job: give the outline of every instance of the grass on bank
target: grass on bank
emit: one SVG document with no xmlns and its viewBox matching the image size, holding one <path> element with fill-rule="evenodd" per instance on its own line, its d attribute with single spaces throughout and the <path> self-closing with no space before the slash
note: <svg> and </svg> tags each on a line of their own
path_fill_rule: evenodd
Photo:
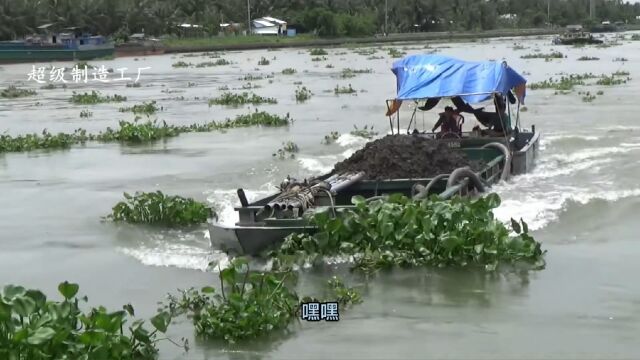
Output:
<svg viewBox="0 0 640 360">
<path fill-rule="evenodd" d="M 261 36 L 254 35 L 250 36 L 235 36 L 213 37 L 191 38 L 180 38 L 166 39 L 162 40 L 162 43 L 169 48 L 184 48 L 195 47 L 218 46 L 223 46 L 246 45 L 253 44 L 257 45 L 270 44 L 281 44 L 298 43 L 318 39 L 318 37 L 308 34 L 299 34 L 294 37 L 283 37 Z"/>
</svg>

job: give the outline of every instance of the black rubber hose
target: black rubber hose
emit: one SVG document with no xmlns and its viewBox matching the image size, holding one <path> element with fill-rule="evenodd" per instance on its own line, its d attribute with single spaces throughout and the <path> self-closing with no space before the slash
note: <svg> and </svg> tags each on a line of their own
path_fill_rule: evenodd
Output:
<svg viewBox="0 0 640 360">
<path fill-rule="evenodd" d="M 450 176 L 449 174 L 440 174 L 435 177 L 425 186 L 421 188 L 417 194 L 413 196 L 413 199 L 418 200 L 420 200 L 428 197 L 429 192 L 432 187 L 439 181 Z M 417 190 L 417 185 L 416 188 Z"/>
<path fill-rule="evenodd" d="M 454 170 L 450 175 L 447 182 L 447 189 L 457 184 L 461 180 L 465 178 L 469 178 L 476 189 L 480 192 L 486 192 L 485 186 L 478 175 L 474 172 L 468 167 L 463 167 Z"/>
</svg>

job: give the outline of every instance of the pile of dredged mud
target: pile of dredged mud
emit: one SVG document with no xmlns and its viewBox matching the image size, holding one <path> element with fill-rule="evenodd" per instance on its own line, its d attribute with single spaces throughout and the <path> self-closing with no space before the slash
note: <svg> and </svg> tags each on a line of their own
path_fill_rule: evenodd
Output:
<svg viewBox="0 0 640 360">
<path fill-rule="evenodd" d="M 399 179 L 431 178 L 437 175 L 450 173 L 457 168 L 468 166 L 475 171 L 479 170 L 482 166 L 481 162 L 471 161 L 465 157 L 464 152 L 450 148 L 447 143 L 412 135 L 389 135 L 380 139 L 367 143 L 364 148 L 359 150 L 347 159 L 335 165 L 333 173 L 359 172 L 364 171 L 368 180 Z"/>
</svg>

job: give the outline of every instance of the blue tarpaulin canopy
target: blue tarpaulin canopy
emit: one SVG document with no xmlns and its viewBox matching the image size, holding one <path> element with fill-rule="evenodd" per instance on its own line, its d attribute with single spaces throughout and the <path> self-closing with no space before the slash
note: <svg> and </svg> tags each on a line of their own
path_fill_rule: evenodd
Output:
<svg viewBox="0 0 640 360">
<path fill-rule="evenodd" d="M 397 79 L 397 100 L 409 100 L 459 96 L 467 103 L 478 103 L 491 98 L 493 93 L 507 94 L 509 90 L 514 89 L 518 98 L 522 103 L 525 93 L 526 79 L 519 74 L 504 62 L 489 61 L 479 62 L 470 62 L 439 55 L 412 55 L 394 62 L 392 69 Z"/>
</svg>

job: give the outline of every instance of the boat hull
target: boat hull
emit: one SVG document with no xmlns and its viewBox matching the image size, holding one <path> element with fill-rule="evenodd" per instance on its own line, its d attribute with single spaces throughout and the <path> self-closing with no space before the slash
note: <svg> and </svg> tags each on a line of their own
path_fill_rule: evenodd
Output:
<svg viewBox="0 0 640 360">
<path fill-rule="evenodd" d="M 288 219 L 275 219 L 257 220 L 257 214 L 277 195 L 273 195 L 237 209 L 241 221 L 232 226 L 214 223 L 209 224 L 211 247 L 233 254 L 258 255 L 268 249 L 275 248 L 291 233 L 312 233 L 316 230 L 304 218 Z M 505 164 L 503 155 L 496 149 L 482 149 L 481 147 L 491 142 L 498 142 L 500 138 L 468 138 L 448 141 L 451 148 L 459 147 L 472 160 L 485 160 L 488 164 L 476 175 L 488 186 L 500 181 L 503 175 L 504 166 L 511 166 L 510 175 L 524 174 L 533 170 L 538 153 L 540 135 L 534 132 L 526 132 L 517 135 L 515 140 L 520 149 L 512 153 L 511 164 Z M 383 181 L 364 180 L 357 182 L 334 195 L 333 201 L 337 204 L 334 208 L 351 208 L 350 200 L 353 195 L 360 195 L 367 198 L 384 194 L 400 193 L 408 196 L 412 196 L 412 189 L 415 184 L 426 185 L 432 179 L 395 179 Z M 443 198 L 449 198 L 455 195 L 466 196 L 474 196 L 476 192 L 470 181 L 466 179 L 456 185 L 447 188 L 446 178 L 434 184 L 432 191 Z M 318 200 L 316 208 L 332 208 L 322 204 Z"/>
<path fill-rule="evenodd" d="M 101 48 L 89 49 L 8 49 L 0 49 L 0 63 L 5 63 L 41 62 L 58 61 L 67 61 L 90 60 L 101 58 L 110 57 L 114 55 L 114 46 Z"/>
</svg>

